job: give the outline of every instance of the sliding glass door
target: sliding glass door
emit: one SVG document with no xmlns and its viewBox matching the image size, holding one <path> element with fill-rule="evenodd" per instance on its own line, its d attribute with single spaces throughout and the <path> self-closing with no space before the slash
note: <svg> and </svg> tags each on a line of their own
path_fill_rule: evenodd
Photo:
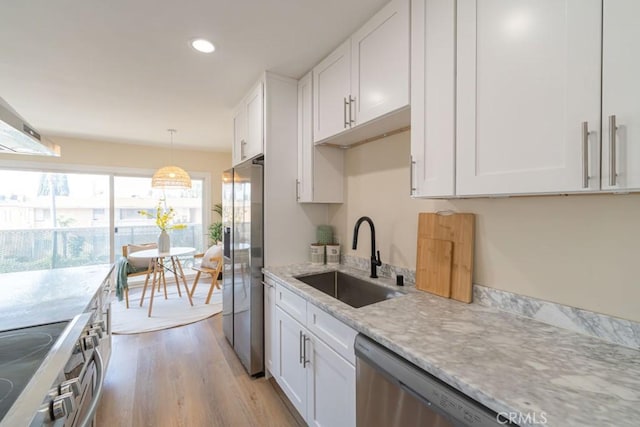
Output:
<svg viewBox="0 0 640 427">
<path fill-rule="evenodd" d="M 139 244 L 157 242 L 159 231 L 154 219 L 148 218 L 138 213 L 142 210 L 155 214 L 158 203 L 167 208 L 171 207 L 176 211 L 173 223 L 187 225 L 184 229 L 170 231 L 171 246 L 181 246 L 194 247 L 198 251 L 206 250 L 204 239 L 203 218 L 203 180 L 192 179 L 192 188 L 188 190 L 161 190 L 151 189 L 151 178 L 136 177 L 114 176 L 114 218 L 116 259 L 121 252 L 121 246 L 129 244 Z"/>
</svg>

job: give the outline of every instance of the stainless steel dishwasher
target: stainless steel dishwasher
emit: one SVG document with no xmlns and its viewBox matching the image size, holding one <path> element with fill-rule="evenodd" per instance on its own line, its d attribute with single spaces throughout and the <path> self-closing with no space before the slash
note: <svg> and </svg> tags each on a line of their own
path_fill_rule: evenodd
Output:
<svg viewBox="0 0 640 427">
<path fill-rule="evenodd" d="M 480 427 L 514 425 L 482 405 L 456 390 L 377 343 L 362 335 L 357 335 L 355 343 L 356 365 L 356 387 L 357 427 Z"/>
</svg>

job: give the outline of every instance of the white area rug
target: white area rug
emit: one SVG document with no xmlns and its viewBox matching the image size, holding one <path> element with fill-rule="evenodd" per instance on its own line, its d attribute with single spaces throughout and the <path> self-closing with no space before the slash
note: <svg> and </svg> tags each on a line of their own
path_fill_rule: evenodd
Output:
<svg viewBox="0 0 640 427">
<path fill-rule="evenodd" d="M 205 304 L 206 297 L 210 287 L 209 277 L 203 277 L 198 284 L 193 299 L 194 307 L 190 305 L 183 286 L 181 286 L 182 297 L 178 296 L 175 283 L 167 283 L 167 289 L 168 299 L 164 300 L 164 292 L 156 292 L 153 303 L 152 317 L 148 317 L 150 286 L 148 287 L 143 306 L 140 308 L 140 298 L 142 294 L 142 288 L 132 288 L 129 293 L 130 309 L 126 308 L 125 300 L 121 301 L 113 300 L 112 305 L 112 330 L 114 334 L 133 334 L 160 330 L 192 323 L 205 319 L 222 311 L 222 290 L 214 289 L 210 304 Z M 192 283 L 188 283 L 190 288 Z"/>
</svg>

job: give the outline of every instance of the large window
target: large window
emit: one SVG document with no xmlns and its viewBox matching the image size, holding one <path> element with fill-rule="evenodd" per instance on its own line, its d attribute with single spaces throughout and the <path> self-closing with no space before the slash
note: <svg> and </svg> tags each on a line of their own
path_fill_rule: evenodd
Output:
<svg viewBox="0 0 640 427">
<path fill-rule="evenodd" d="M 10 170 L 0 170 L 0 265 L 0 273 L 106 263 L 110 261 L 109 238 L 109 224 L 108 215 L 96 216 L 95 212 L 109 209 L 109 177 L 105 175 L 96 175 L 65 173 L 50 173 Z"/>
<path fill-rule="evenodd" d="M 23 170 L 0 169 L 0 273 L 108 263 L 120 256 L 122 246 L 131 243 L 157 242 L 159 230 L 154 221 L 139 214 L 140 210 L 154 211 L 160 200 L 176 210 L 175 222 L 185 224 L 186 228 L 170 232 L 172 246 L 190 246 L 201 252 L 205 247 L 203 223 L 207 220 L 203 210 L 203 179 L 192 179 L 192 190 L 151 190 L 151 179 L 140 177 L 51 172 L 39 172 Z M 110 207 L 110 199 L 112 190 L 114 203 Z M 113 229 L 109 222 L 113 211 Z M 109 187 L 113 178 L 113 188 Z"/>
</svg>

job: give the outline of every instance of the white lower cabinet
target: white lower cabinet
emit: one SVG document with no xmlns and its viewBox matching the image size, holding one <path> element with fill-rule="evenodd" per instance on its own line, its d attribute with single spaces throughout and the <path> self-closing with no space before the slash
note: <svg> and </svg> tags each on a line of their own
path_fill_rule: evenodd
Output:
<svg viewBox="0 0 640 427">
<path fill-rule="evenodd" d="M 303 361 L 302 336 L 306 330 L 299 323 L 286 313 L 280 307 L 276 307 L 276 341 L 280 356 L 278 367 L 279 374 L 276 377 L 278 383 L 293 405 L 303 417 L 305 417 L 307 401 L 306 396 L 307 392 L 306 385 L 306 369 L 302 362 Z"/>
<path fill-rule="evenodd" d="M 275 344 L 274 332 L 276 329 L 275 307 L 276 292 L 274 283 L 268 279 L 265 279 L 264 300 L 264 338 L 265 366 L 267 371 L 267 375 L 277 377 L 279 372 L 277 360 L 279 359 L 278 354 L 277 347 Z"/>
<path fill-rule="evenodd" d="M 323 311 L 323 316 L 333 319 L 338 330 L 331 330 L 332 322 L 323 321 L 322 325 L 328 326 L 327 335 L 336 337 L 335 342 L 327 343 L 309 330 L 299 319 L 306 323 L 306 316 L 300 316 L 308 310 L 306 300 L 297 301 L 296 307 L 291 307 L 292 298 L 283 298 L 288 303 L 283 306 L 276 303 L 275 312 L 275 329 L 271 335 L 273 344 L 277 347 L 277 373 L 272 372 L 283 391 L 308 425 L 331 427 L 352 427 L 356 425 L 355 386 L 355 367 L 350 357 L 346 358 L 341 354 L 348 346 L 340 345 L 338 349 L 332 347 L 343 338 L 352 342 L 357 332 Z M 318 312 L 318 308 L 308 303 L 311 312 Z M 288 313 L 290 308 L 295 308 L 295 318 Z M 276 293 L 280 294 L 283 288 L 277 286 Z M 318 325 L 309 325 L 310 330 Z"/>
<path fill-rule="evenodd" d="M 307 343 L 307 411 L 306 420 L 309 425 L 329 427 L 340 426 L 356 426 L 355 411 L 355 367 L 348 362 L 315 336 L 311 335 L 311 339 Z"/>
</svg>

